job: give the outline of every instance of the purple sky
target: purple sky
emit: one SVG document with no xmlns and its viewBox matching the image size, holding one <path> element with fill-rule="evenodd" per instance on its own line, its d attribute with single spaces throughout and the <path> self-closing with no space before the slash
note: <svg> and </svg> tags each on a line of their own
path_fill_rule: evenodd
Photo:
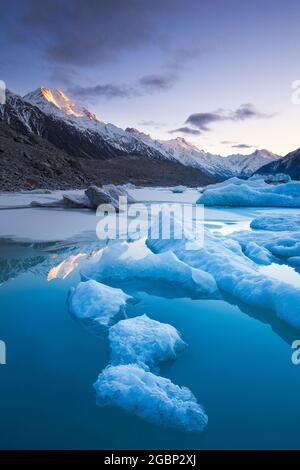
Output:
<svg viewBox="0 0 300 470">
<path fill-rule="evenodd" d="M 260 1 L 214 0 L 49 0 L 2 0 L 0 39 L 1 50 L 0 77 L 12 91 L 24 94 L 42 85 L 63 90 L 98 114 L 100 118 L 124 127 L 136 127 L 158 138 L 166 139 L 181 136 L 210 152 L 226 154 L 239 152 L 248 153 L 258 147 L 284 154 L 299 147 L 298 128 L 300 106 L 291 104 L 292 82 L 300 78 L 298 47 L 300 43 L 300 3 L 295 0 Z"/>
</svg>

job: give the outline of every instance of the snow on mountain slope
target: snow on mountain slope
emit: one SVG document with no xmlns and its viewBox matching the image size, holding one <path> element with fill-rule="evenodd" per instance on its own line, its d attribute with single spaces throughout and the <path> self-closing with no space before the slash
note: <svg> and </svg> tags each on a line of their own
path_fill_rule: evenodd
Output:
<svg viewBox="0 0 300 470">
<path fill-rule="evenodd" d="M 9 124 L 12 123 L 22 129 L 46 138 L 53 144 L 66 151 L 79 156 L 90 156 L 101 159 L 127 154 L 151 158 L 163 159 L 164 158 L 155 148 L 150 147 L 141 140 L 112 124 L 107 124 L 99 120 L 96 115 L 91 113 L 83 107 L 76 105 L 60 91 L 54 91 L 44 88 L 40 88 L 28 94 L 23 98 L 8 91 L 6 104 L 0 107 L 0 118 Z"/>
<path fill-rule="evenodd" d="M 291 152 L 283 158 L 278 161 L 275 161 L 265 165 L 258 170 L 257 173 L 262 174 L 268 174 L 281 173 L 289 175 L 293 179 L 300 180 L 300 149 L 298 149 L 292 152 Z"/>
<path fill-rule="evenodd" d="M 229 178 L 235 176 L 246 178 L 250 176 L 261 167 L 279 158 L 278 156 L 266 150 L 257 150 L 249 155 L 233 155 L 226 157 L 205 152 L 180 137 L 169 140 L 156 140 L 136 129 L 128 128 L 124 130 L 112 124 L 103 122 L 94 114 L 85 108 L 76 104 L 61 91 L 41 87 L 22 98 L 11 93 L 7 94 L 7 105 L 0 107 L 0 117 L 8 123 L 12 122 L 27 130 L 47 139 L 59 148 L 72 154 L 84 157 L 89 156 L 102 159 L 111 158 L 115 156 L 130 155 L 139 157 L 172 161 L 201 171 L 207 175 L 220 178 Z"/>
<path fill-rule="evenodd" d="M 227 157 L 212 154 L 198 148 L 194 145 L 188 142 L 183 138 L 179 137 L 169 140 L 153 140 L 150 136 L 133 129 L 129 128 L 125 130 L 138 137 L 148 144 L 154 147 L 169 158 L 174 158 L 181 163 L 187 166 L 198 168 L 214 176 L 222 178 L 229 178 L 235 176 L 246 178 L 251 176 L 257 169 L 264 165 L 280 158 L 279 156 L 267 150 L 257 150 L 250 155 L 234 154 Z"/>
</svg>

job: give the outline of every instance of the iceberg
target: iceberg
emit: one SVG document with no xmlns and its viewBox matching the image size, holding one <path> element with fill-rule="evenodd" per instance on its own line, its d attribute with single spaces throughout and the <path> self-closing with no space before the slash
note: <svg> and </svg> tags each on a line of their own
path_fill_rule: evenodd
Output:
<svg viewBox="0 0 300 470">
<path fill-rule="evenodd" d="M 164 281 L 179 285 L 185 289 L 202 296 L 210 296 L 218 290 L 215 281 L 211 275 L 203 270 L 194 268 L 179 260 L 173 252 L 169 251 L 159 254 L 152 253 L 146 245 L 144 240 L 142 239 L 132 243 L 125 242 L 121 243 L 113 243 L 109 245 L 103 250 L 102 255 L 99 260 L 91 262 L 84 266 L 81 272 L 84 277 L 88 279 L 94 279 L 100 281 L 127 281 L 131 279 L 140 279 L 152 281 Z"/>
<path fill-rule="evenodd" d="M 229 294 L 248 305 L 274 311 L 277 316 L 294 327 L 300 329 L 300 289 L 286 283 L 279 281 L 261 273 L 258 266 L 243 253 L 240 243 L 235 240 L 211 233 L 206 228 L 204 240 L 204 246 L 195 239 L 193 250 L 188 249 L 190 238 L 179 240 L 147 239 L 147 245 L 156 253 L 172 249 L 178 258 L 196 269 L 201 269 L 211 274 L 214 278 L 220 290 Z M 277 248 L 278 254 L 285 250 L 285 254 L 297 252 L 300 248 L 296 246 L 288 247 L 279 245 Z M 251 241 L 252 232 L 244 232 L 251 238 L 246 241 Z M 272 252 L 276 255 L 274 246 Z"/>
<path fill-rule="evenodd" d="M 133 298 L 126 294 L 120 289 L 110 287 L 92 280 L 79 283 L 75 289 L 72 290 L 69 299 L 69 308 L 72 314 L 81 319 L 92 319 L 104 327 L 108 327 L 120 319 L 125 317 L 127 302 Z"/>
<path fill-rule="evenodd" d="M 253 219 L 250 225 L 251 228 L 254 229 L 272 231 L 300 231 L 300 215 L 292 215 L 292 214 L 287 217 L 286 215 L 280 216 L 281 215 L 275 216 L 264 216 Z"/>
<path fill-rule="evenodd" d="M 269 265 L 270 264 L 274 261 L 273 257 L 270 252 L 270 251 L 254 242 L 255 241 L 250 241 L 246 246 L 244 251 L 245 255 L 257 264 Z"/>
<path fill-rule="evenodd" d="M 173 326 L 153 320 L 144 314 L 144 315 L 120 321 L 109 329 L 109 338 L 111 353 L 111 361 L 112 365 L 123 364 L 137 363 L 143 367 L 147 366 L 151 368 L 164 361 L 175 359 L 177 355 L 185 346 L 185 345 L 178 332 Z"/>
<path fill-rule="evenodd" d="M 208 186 L 197 201 L 197 203 L 212 206 L 253 206 L 259 207 L 263 206 L 276 207 L 300 207 L 300 182 L 291 182 L 279 185 L 273 185 L 265 183 L 264 179 L 260 179 L 256 178 L 247 180 L 241 180 L 237 178 L 232 178 L 224 182 Z"/>
<path fill-rule="evenodd" d="M 274 256 L 287 259 L 291 257 L 295 257 L 300 256 L 300 232 L 282 232 L 260 231 L 243 231 L 239 232 L 236 232 L 231 235 L 231 238 L 239 242 L 244 250 L 250 242 L 254 242 L 260 246 L 266 249 Z"/>
<path fill-rule="evenodd" d="M 98 406 L 117 406 L 126 411 L 155 424 L 177 428 L 183 431 L 196 432 L 201 432 L 207 424 L 208 419 L 203 409 L 189 389 L 185 387 L 180 387 L 174 384 L 168 379 L 156 375 L 151 372 L 147 371 L 135 364 L 109 366 L 101 372 L 94 386 L 96 391 Z"/>
</svg>

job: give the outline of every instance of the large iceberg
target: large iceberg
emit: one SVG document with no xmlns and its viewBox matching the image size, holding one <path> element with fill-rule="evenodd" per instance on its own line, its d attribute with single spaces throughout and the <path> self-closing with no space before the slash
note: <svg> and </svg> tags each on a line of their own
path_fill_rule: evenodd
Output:
<svg viewBox="0 0 300 470">
<path fill-rule="evenodd" d="M 128 412 L 136 415 L 150 422 L 161 425 L 177 428 L 184 431 L 199 432 L 203 430 L 207 424 L 208 419 L 202 407 L 197 403 L 196 399 L 190 390 L 185 387 L 180 387 L 172 383 L 169 379 L 158 376 L 134 364 L 110 366 L 101 372 L 94 386 L 97 394 L 97 403 L 100 407 L 108 405 L 117 406 Z"/>
<path fill-rule="evenodd" d="M 127 302 L 132 298 L 124 293 L 121 289 L 113 288 L 95 281 L 91 280 L 89 281 L 79 283 L 75 289 L 73 289 L 69 298 L 69 307 L 72 314 L 81 319 L 92 319 L 104 327 L 108 327 L 125 316 Z"/>
<path fill-rule="evenodd" d="M 278 186 L 265 183 L 264 179 L 258 179 L 240 180 L 237 178 L 232 178 L 224 182 L 208 186 L 204 191 L 196 203 L 212 206 L 245 206 L 296 207 L 300 207 L 300 182 L 291 182 L 286 184 L 276 185 Z"/>
<path fill-rule="evenodd" d="M 193 250 L 187 249 L 191 241 L 186 239 L 172 241 L 168 240 L 148 238 L 147 245 L 156 253 L 172 249 L 179 259 L 197 269 L 201 269 L 211 274 L 214 278 L 220 290 L 229 294 L 248 305 L 275 311 L 278 317 L 300 330 L 300 289 L 286 283 L 279 281 L 261 273 L 257 264 L 247 257 L 243 252 L 239 242 L 210 232 L 206 228 L 204 240 L 204 245 L 195 240 Z M 277 252 L 285 251 L 286 256 L 292 256 L 300 248 L 280 246 Z M 275 246 L 272 252 L 276 252 Z"/>
<path fill-rule="evenodd" d="M 161 362 L 174 359 L 178 353 L 185 345 L 178 332 L 173 326 L 150 319 L 147 315 L 140 316 L 120 321 L 109 329 L 109 337 L 111 352 L 111 364 L 124 364 L 137 363 L 143 366 L 145 365 L 151 368 L 155 367 Z"/>
<path fill-rule="evenodd" d="M 119 281 L 136 279 L 140 279 L 154 281 L 163 281 L 179 285 L 181 287 L 199 295 L 210 296 L 217 291 L 217 287 L 215 281 L 210 274 L 200 269 L 194 268 L 181 261 L 170 251 L 160 254 L 153 254 L 145 244 L 144 240 L 142 239 L 132 243 L 113 243 L 105 248 L 102 253 L 100 259 L 95 261 L 93 260 L 84 267 L 81 272 L 85 278 L 91 278 L 100 281 Z"/>
</svg>

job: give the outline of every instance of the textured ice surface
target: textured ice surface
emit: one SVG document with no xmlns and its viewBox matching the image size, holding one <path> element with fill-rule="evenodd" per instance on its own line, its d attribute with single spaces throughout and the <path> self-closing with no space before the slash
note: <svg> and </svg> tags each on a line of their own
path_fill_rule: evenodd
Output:
<svg viewBox="0 0 300 470">
<path fill-rule="evenodd" d="M 246 181 L 233 178 L 222 183 L 208 186 L 200 197 L 197 202 L 205 205 L 228 206 L 243 206 L 296 207 L 300 207 L 300 182 L 292 182 L 285 184 L 276 185 L 266 184 L 263 179 L 250 179 Z"/>
<path fill-rule="evenodd" d="M 208 421 L 208 419 L 202 407 L 197 403 L 196 399 L 192 393 L 188 388 L 178 386 L 172 383 L 169 379 L 158 376 L 134 364 L 110 366 L 101 372 L 94 386 L 97 394 L 97 404 L 100 406 L 110 405 L 117 406 L 128 412 L 145 419 L 150 422 L 166 426 L 178 428 L 184 431 L 199 432 L 204 429 Z"/>
<path fill-rule="evenodd" d="M 88 319 L 86 318 L 94 319 L 101 325 L 106 327 L 111 325 L 120 318 L 124 317 L 127 301 L 131 298 L 120 289 L 107 286 L 93 280 L 89 281 L 79 283 L 70 296 L 69 301 L 69 308 L 72 313 L 79 318 Z"/>
<path fill-rule="evenodd" d="M 173 326 L 150 319 L 147 315 L 144 315 L 133 318 L 122 320 L 109 329 L 109 337 L 111 352 L 111 360 L 112 364 L 124 364 L 137 363 L 151 367 L 154 367 L 161 362 L 174 359 L 185 344 L 180 337 L 179 333 Z"/>
<path fill-rule="evenodd" d="M 244 251 L 245 255 L 256 263 L 259 264 L 263 264 L 267 265 L 272 263 L 273 259 L 273 258 L 270 252 L 266 248 L 259 245 L 255 242 L 254 241 L 250 241 L 246 246 Z"/>
<path fill-rule="evenodd" d="M 283 216 L 277 215 L 279 216 L 264 216 L 253 219 L 250 225 L 252 229 L 256 229 L 272 231 L 300 231 L 300 215 L 281 215 Z"/>
<path fill-rule="evenodd" d="M 217 289 L 216 283 L 211 275 L 199 269 L 195 269 L 181 261 L 171 252 L 167 252 L 157 255 L 152 253 L 142 240 L 132 243 L 123 242 L 109 245 L 103 252 L 101 258 L 96 262 L 91 262 L 82 269 L 83 276 L 101 281 L 110 280 L 116 281 L 138 279 L 147 279 L 151 281 L 157 281 L 162 280 L 168 282 L 177 284 L 184 288 L 201 295 L 209 295 L 215 292 Z"/>
<path fill-rule="evenodd" d="M 247 304 L 256 307 L 273 310 L 282 319 L 298 329 L 300 328 L 300 289 L 260 273 L 258 265 L 249 259 L 242 251 L 241 246 L 237 241 L 213 234 L 205 230 L 204 246 L 197 242 L 200 247 L 188 250 L 189 240 L 176 240 L 178 241 L 148 239 L 146 244 L 156 252 L 162 252 L 172 249 L 179 259 L 192 266 L 208 272 L 214 277 L 219 288 Z M 300 248 L 297 246 L 276 245 L 277 252 L 285 252 L 286 256 L 291 256 Z M 276 251 L 273 246 L 272 254 Z"/>
</svg>

